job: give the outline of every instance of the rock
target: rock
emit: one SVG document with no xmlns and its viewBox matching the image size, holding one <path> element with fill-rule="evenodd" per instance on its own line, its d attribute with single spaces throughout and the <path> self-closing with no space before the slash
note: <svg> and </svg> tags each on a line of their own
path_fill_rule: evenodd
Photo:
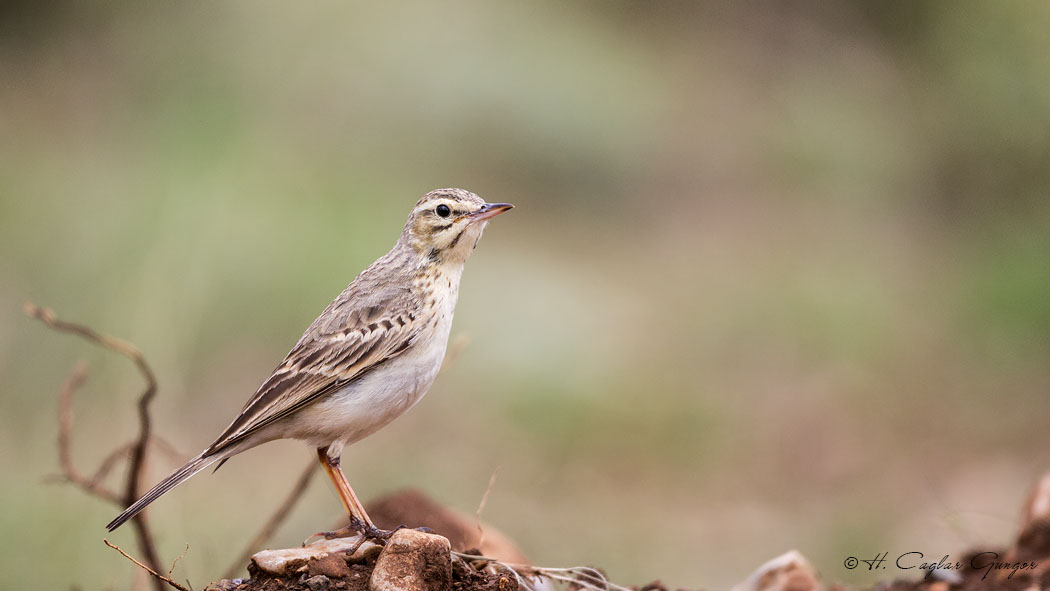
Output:
<svg viewBox="0 0 1050 591">
<path fill-rule="evenodd" d="M 1050 472 L 1041 478 L 1032 489 L 1023 509 L 1021 524 L 1023 530 L 1038 522 L 1050 520 Z"/>
<path fill-rule="evenodd" d="M 1040 574 L 1047 570 L 1047 560 L 1050 556 L 1050 474 L 1045 474 L 1033 488 L 1023 508 L 1021 524 L 1021 528 L 1014 545 L 1005 558 L 1005 562 L 1032 562 L 1038 564 L 1032 571 Z"/>
<path fill-rule="evenodd" d="M 316 575 L 308 578 L 302 583 L 311 591 L 328 591 L 330 584 L 330 579 L 323 575 Z"/>
<path fill-rule="evenodd" d="M 530 564 L 529 559 L 511 539 L 490 524 L 482 523 L 483 535 L 475 515 L 470 515 L 440 504 L 418 490 L 408 489 L 387 494 L 368 503 L 366 509 L 379 528 L 392 529 L 402 525 L 410 527 L 426 526 L 450 540 L 452 549 L 461 552 L 480 549 L 482 555 L 512 564 Z"/>
<path fill-rule="evenodd" d="M 252 562 L 258 570 L 274 576 L 288 576 L 307 566 L 310 561 L 318 561 L 323 563 L 314 574 L 323 574 L 327 576 L 344 576 L 346 573 L 334 574 L 331 569 L 338 569 L 334 561 L 325 561 L 330 555 L 339 560 L 343 569 L 347 568 L 346 559 L 358 560 L 379 552 L 381 547 L 370 541 L 366 541 L 358 547 L 352 556 L 346 558 L 345 553 L 353 549 L 360 542 L 360 536 L 318 541 L 305 547 L 262 551 L 252 556 Z"/>
<path fill-rule="evenodd" d="M 734 587 L 732 591 L 822 591 L 824 587 L 816 572 L 806 559 L 796 550 L 792 550 L 769 561 L 758 568 L 742 583 Z"/>
<path fill-rule="evenodd" d="M 330 578 L 341 578 L 349 576 L 352 573 L 343 554 L 334 553 L 309 560 L 307 567 L 307 573 L 309 577 L 320 576 L 324 576 Z"/>
<path fill-rule="evenodd" d="M 378 557 L 369 584 L 370 591 L 450 591 L 452 587 L 451 545 L 448 539 L 438 535 L 425 533 L 410 529 L 402 529 L 394 533 Z"/>
</svg>

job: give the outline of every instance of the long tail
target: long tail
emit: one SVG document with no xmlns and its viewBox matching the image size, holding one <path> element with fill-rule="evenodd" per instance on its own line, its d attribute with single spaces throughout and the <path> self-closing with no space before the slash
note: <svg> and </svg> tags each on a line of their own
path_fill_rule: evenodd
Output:
<svg viewBox="0 0 1050 591">
<path fill-rule="evenodd" d="M 222 459 L 222 455 L 216 455 L 206 456 L 202 454 L 191 460 L 185 465 L 156 485 L 130 506 L 106 526 L 109 531 L 113 531 L 125 522 L 133 517 L 141 511 L 148 505 L 159 497 L 207 467 L 211 464 Z"/>
</svg>

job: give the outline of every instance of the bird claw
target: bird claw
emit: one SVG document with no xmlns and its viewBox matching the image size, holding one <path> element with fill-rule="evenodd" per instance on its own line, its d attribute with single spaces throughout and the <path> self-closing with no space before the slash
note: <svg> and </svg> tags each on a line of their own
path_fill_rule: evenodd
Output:
<svg viewBox="0 0 1050 591">
<path fill-rule="evenodd" d="M 328 535 L 333 534 L 336 532 L 322 531 L 324 532 L 316 532 L 307 537 L 300 545 L 304 547 L 323 539 L 331 539 Z"/>
<path fill-rule="evenodd" d="M 403 529 L 413 529 L 425 533 L 431 534 L 435 533 L 433 529 L 426 527 L 410 528 L 404 525 L 400 525 L 392 530 L 386 530 L 378 528 L 373 525 L 364 525 L 359 523 L 357 531 L 367 540 L 371 540 L 379 545 L 385 545 L 394 534 L 396 532 Z"/>
<path fill-rule="evenodd" d="M 316 532 L 303 541 L 302 545 L 305 546 L 316 541 L 350 537 L 364 534 L 365 539 L 371 539 L 368 526 L 365 526 L 360 520 L 355 517 L 351 517 L 349 524 L 336 530 Z M 372 527 L 378 531 L 383 531 Z"/>
<path fill-rule="evenodd" d="M 434 534 L 437 532 L 431 528 L 423 526 L 412 528 L 403 524 L 401 524 L 394 529 L 388 532 L 384 530 L 377 530 L 386 533 L 387 537 L 391 535 L 395 532 L 404 529 L 412 529 L 419 532 L 429 534 Z"/>
<path fill-rule="evenodd" d="M 328 540 L 359 535 L 363 537 L 361 542 L 372 541 L 381 546 L 385 545 L 395 532 L 404 529 L 414 529 L 423 533 L 432 534 L 437 533 L 433 529 L 426 527 L 409 528 L 405 525 L 400 525 L 392 530 L 385 530 L 363 522 L 355 517 L 351 517 L 350 523 L 346 526 L 337 530 L 316 532 L 303 541 L 303 546 L 321 539 Z"/>
</svg>

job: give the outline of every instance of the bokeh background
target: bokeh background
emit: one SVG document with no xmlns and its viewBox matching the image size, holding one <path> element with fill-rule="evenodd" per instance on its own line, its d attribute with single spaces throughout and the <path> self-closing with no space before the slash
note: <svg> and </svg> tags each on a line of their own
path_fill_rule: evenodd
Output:
<svg viewBox="0 0 1050 591">
<path fill-rule="evenodd" d="M 352 482 L 365 498 L 411 485 L 464 512 L 474 512 L 496 467 L 501 469 L 484 514 L 543 565 L 599 564 L 618 582 L 722 589 L 768 558 L 797 547 L 831 580 L 864 585 L 875 577 L 841 567 L 845 556 L 921 551 L 932 557 L 1009 542 L 1027 486 L 1050 465 L 1050 44 L 1050 4 L 1042 2 L 772 2 L 288 3 L 246 0 L 216 3 L 4 3 L 0 15 L 0 468 L 0 588 L 125 589 L 133 579 L 131 566 L 100 542 L 114 508 L 44 478 L 56 471 L 55 394 L 76 359 L 89 361 L 93 375 L 77 400 L 76 460 L 86 468 L 133 434 L 139 377 L 127 362 L 23 317 L 22 301 L 30 299 L 139 345 L 159 373 L 158 430 L 185 454 L 196 453 L 221 430 L 320 310 L 365 266 L 391 246 L 412 203 L 430 188 L 460 186 L 519 208 L 492 223 L 465 275 L 453 336 L 461 352 L 419 407 L 343 455 Z M 279 442 L 245 453 L 214 475 L 204 473 L 155 504 L 151 516 L 166 560 L 191 547 L 176 573 L 200 586 L 220 574 L 314 453 L 295 442 Z M 341 514 L 327 481 L 318 478 L 273 544 L 295 544 Z M 175 462 L 158 455 L 150 480 L 166 475 Z M 127 527 L 111 538 L 133 549 Z"/>
</svg>

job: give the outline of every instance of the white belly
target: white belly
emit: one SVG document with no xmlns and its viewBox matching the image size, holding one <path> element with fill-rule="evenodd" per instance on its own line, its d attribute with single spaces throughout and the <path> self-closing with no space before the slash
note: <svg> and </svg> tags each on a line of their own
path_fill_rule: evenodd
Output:
<svg viewBox="0 0 1050 591">
<path fill-rule="evenodd" d="M 302 440 L 317 447 L 324 447 L 338 441 L 348 445 L 375 432 L 408 410 L 422 398 L 433 383 L 441 366 L 445 353 L 452 321 L 452 310 L 439 314 L 438 323 L 427 341 L 418 341 L 407 351 L 376 369 L 367 373 L 344 388 L 327 396 L 290 417 L 284 436 Z"/>
</svg>

